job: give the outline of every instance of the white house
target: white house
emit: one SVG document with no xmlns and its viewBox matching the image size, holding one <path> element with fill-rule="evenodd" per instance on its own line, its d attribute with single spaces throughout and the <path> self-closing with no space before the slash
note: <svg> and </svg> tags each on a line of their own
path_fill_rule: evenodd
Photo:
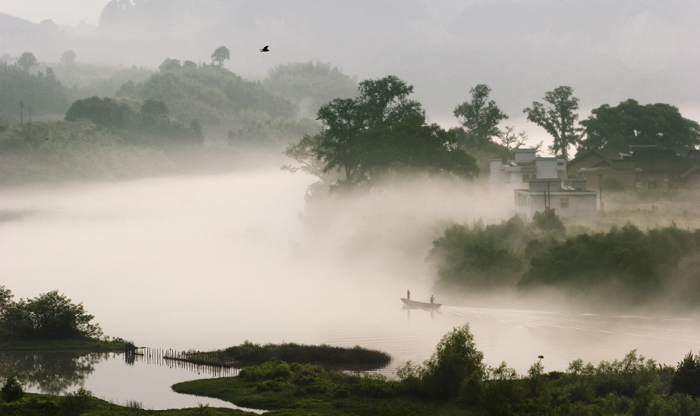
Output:
<svg viewBox="0 0 700 416">
<path fill-rule="evenodd" d="M 509 195 L 513 190 L 528 188 L 528 182 L 532 179 L 549 179 L 556 178 L 562 181 L 566 179 L 566 160 L 553 157 L 536 157 L 537 149 L 514 149 L 515 154 L 514 159 L 508 160 L 504 163 L 502 159 L 490 159 L 490 187 L 493 194 Z"/>
<path fill-rule="evenodd" d="M 597 193 L 586 189 L 586 179 L 571 179 L 568 186 L 564 186 L 562 181 L 556 177 L 548 179 L 529 179 L 528 189 L 514 189 L 514 200 L 515 212 L 527 221 L 531 221 L 536 212 L 543 212 L 545 208 L 553 208 L 564 223 L 575 223 L 592 226 L 596 224 L 597 204 Z"/>
</svg>

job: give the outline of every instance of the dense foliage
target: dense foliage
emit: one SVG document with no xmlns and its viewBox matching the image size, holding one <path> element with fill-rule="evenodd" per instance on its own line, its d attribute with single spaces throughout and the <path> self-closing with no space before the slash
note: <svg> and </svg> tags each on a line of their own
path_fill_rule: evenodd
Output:
<svg viewBox="0 0 700 416">
<path fill-rule="evenodd" d="M 592 114 L 588 119 L 581 121 L 586 137 L 580 144 L 580 149 L 584 151 L 591 150 L 606 149 L 619 152 L 627 152 L 630 145 L 654 145 L 664 149 L 672 149 L 680 152 L 695 147 L 700 144 L 700 124 L 694 121 L 683 117 L 677 107 L 661 103 L 641 105 L 633 99 L 628 99 L 615 106 L 605 104 L 592 110 Z"/>
<path fill-rule="evenodd" d="M 367 185 L 388 172 L 401 172 L 416 171 L 432 173 L 446 173 L 469 178 L 479 174 L 474 158 L 455 146 L 454 138 L 437 125 L 427 123 L 425 114 L 419 102 L 407 98 L 414 89 L 395 76 L 388 76 L 377 80 L 367 80 L 360 83 L 358 96 L 352 99 L 336 99 L 320 108 L 317 115 L 324 127 L 321 133 L 313 137 L 307 137 L 287 148 L 286 154 L 301 163 L 301 168 L 320 175 L 338 172 L 335 185 L 348 186 Z"/>
<path fill-rule="evenodd" d="M 612 227 L 608 233 L 582 234 L 569 239 L 532 258 L 530 270 L 524 274 L 518 286 L 523 288 L 544 285 L 549 285 L 582 289 L 613 284 L 624 289 L 624 293 L 633 298 L 644 299 L 658 293 L 671 277 L 668 273 L 679 264 L 682 258 L 696 254 L 700 249 L 700 231 L 688 231 L 673 227 L 651 229 L 645 232 L 633 225 L 629 224 L 622 227 Z"/>
<path fill-rule="evenodd" d="M 75 101 L 71 106 L 65 116 L 65 121 L 76 121 L 82 119 L 87 119 L 98 125 L 121 130 L 129 130 L 136 131 L 140 134 L 151 134 L 193 144 L 201 143 L 203 139 L 201 129 L 197 120 L 193 119 L 188 127 L 179 121 L 171 121 L 169 115 L 169 109 L 163 102 L 152 99 L 147 99 L 142 102 L 138 111 L 133 110 L 135 103 L 124 100 L 113 99 L 108 97 L 101 98 L 95 96 L 90 98 Z"/>
<path fill-rule="evenodd" d="M 39 72 L 33 73 L 22 68 L 18 65 L 9 65 L 0 61 L 0 125 L 5 125 L 17 122 L 22 118 L 24 122 L 29 121 L 30 106 L 33 118 L 51 115 L 63 114 L 69 106 L 71 94 L 56 78 L 54 71 L 50 68 L 46 68 L 45 72 Z M 21 101 L 24 106 L 22 110 L 19 105 Z"/>
<path fill-rule="evenodd" d="M 170 110 L 170 114 L 179 120 L 188 121 L 195 118 L 206 126 L 218 126 L 226 131 L 230 129 L 237 131 L 251 122 L 263 122 L 281 117 L 292 118 L 297 114 L 297 107 L 287 100 L 273 94 L 265 89 L 258 83 L 247 81 L 222 67 L 205 65 L 182 65 L 178 60 L 168 59 L 161 66 L 161 71 L 142 83 L 126 82 L 117 93 L 118 96 L 162 101 Z"/>
<path fill-rule="evenodd" d="M 130 178 L 176 170 L 177 166 L 169 155 L 165 154 L 163 150 L 167 142 L 172 145 L 173 139 L 137 135 L 124 130 L 119 131 L 107 128 L 102 128 L 87 120 L 81 120 L 76 122 L 35 122 L 31 124 L 14 124 L 0 134 L 0 183 L 22 183 L 40 181 L 48 181 L 52 182 L 69 179 L 97 179 Z"/>
<path fill-rule="evenodd" d="M 438 277 L 436 288 L 446 292 L 457 289 L 484 290 L 509 287 L 530 290 L 547 287 L 557 288 L 576 296 L 591 296 L 599 300 L 614 298 L 618 306 L 672 297 L 676 308 L 694 307 L 698 305 L 697 297 L 700 291 L 697 269 L 700 262 L 700 230 L 684 230 L 675 226 L 642 230 L 631 224 L 620 227 L 613 227 L 607 232 L 565 236 L 565 227 L 552 209 L 538 215 L 532 223 L 525 225 L 517 216 L 499 224 L 485 225 L 479 222 L 472 226 L 453 224 L 446 227 L 443 235 L 435 240 L 429 259 L 434 262 Z"/>
<path fill-rule="evenodd" d="M 20 338 L 62 339 L 81 338 L 97 338 L 103 334 L 99 325 L 91 323 L 94 316 L 87 313 L 82 304 L 73 304 L 70 299 L 56 291 L 49 292 L 32 299 L 13 301 L 11 292 L 3 286 L 0 286 L 0 292 L 5 299 L 0 310 L 0 322 L 11 335 Z"/>
<path fill-rule="evenodd" d="M 174 391 L 220 398 L 248 407 L 269 409 L 274 414 L 326 414 L 349 415 L 363 414 L 450 415 L 456 414 L 477 415 L 634 415 L 695 415 L 700 413 L 700 399 L 693 393 L 682 390 L 693 385 L 698 374 L 693 372 L 699 357 L 690 355 L 676 368 L 663 366 L 632 351 L 620 360 L 602 361 L 597 366 L 578 359 L 571 362 L 565 372 L 545 372 L 542 357 L 535 361 L 526 374 L 520 376 L 504 362 L 496 368 L 482 364 L 482 356 L 467 325 L 455 328 L 443 337 L 431 358 L 419 366 L 408 363 L 397 371 L 398 381 L 377 374 L 352 375 L 311 365 L 276 361 L 242 369 L 238 377 L 199 380 L 173 385 Z"/>
<path fill-rule="evenodd" d="M 353 348 L 336 347 L 327 345 L 303 345 L 292 343 L 259 345 L 247 341 L 240 345 L 227 348 L 224 353 L 233 360 L 246 364 L 258 364 L 266 362 L 279 360 L 289 363 L 311 363 L 327 365 L 365 365 L 370 365 L 376 368 L 381 367 L 389 363 L 391 359 L 389 355 L 380 351 L 367 349 L 357 346 Z"/>
</svg>

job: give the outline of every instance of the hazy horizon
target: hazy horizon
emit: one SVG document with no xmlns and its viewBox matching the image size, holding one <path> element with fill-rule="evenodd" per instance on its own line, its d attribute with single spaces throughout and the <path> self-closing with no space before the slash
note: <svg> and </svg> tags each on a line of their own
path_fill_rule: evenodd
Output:
<svg viewBox="0 0 700 416">
<path fill-rule="evenodd" d="M 574 2 L 503 0 L 497 2 L 421 1 L 398 2 L 393 0 L 347 4 L 331 4 L 309 0 L 292 5 L 277 1 L 202 1 L 194 8 L 189 1 L 137 1 L 119 6 L 107 1 L 75 1 L 59 5 L 47 1 L 12 2 L 2 0 L 0 8 L 0 53 L 15 56 L 31 50 L 41 62 L 57 62 L 64 50 L 75 50 L 78 62 L 156 68 L 166 57 L 208 63 L 213 49 L 225 44 L 233 56 L 224 66 L 247 79 L 260 80 L 276 65 L 292 62 L 327 62 L 359 80 L 396 75 L 415 87 L 415 98 L 423 104 L 430 119 L 447 128 L 458 124 L 451 111 L 469 98 L 469 90 L 481 82 L 493 88 L 491 96 L 510 118 L 500 124 L 529 132 L 533 143 L 550 140 L 544 130 L 525 120 L 522 110 L 559 85 L 570 85 L 581 102 L 580 120 L 586 118 L 592 108 L 633 98 L 644 104 L 662 102 L 678 106 L 686 118 L 700 121 L 700 82 L 695 74 L 700 62 L 700 31 L 693 18 L 700 10 L 700 4 L 688 0 L 664 2 L 617 0 L 580 3 Z M 270 45 L 271 52 L 265 55 L 258 52 L 263 45 Z M 88 26 L 76 27 L 82 19 Z M 53 27 L 46 19 L 63 26 Z"/>
</svg>

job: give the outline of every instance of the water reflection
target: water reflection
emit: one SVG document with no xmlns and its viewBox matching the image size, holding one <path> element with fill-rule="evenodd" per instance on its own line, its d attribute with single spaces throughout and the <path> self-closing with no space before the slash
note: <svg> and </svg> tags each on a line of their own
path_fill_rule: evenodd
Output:
<svg viewBox="0 0 700 416">
<path fill-rule="evenodd" d="M 58 395 L 82 386 L 89 375 L 93 373 L 98 362 L 116 357 L 115 353 L 83 353 L 71 351 L 44 351 L 40 352 L 0 352 L 0 374 L 5 374 L 10 370 L 25 374 L 27 378 L 27 387 L 46 394 Z"/>
</svg>

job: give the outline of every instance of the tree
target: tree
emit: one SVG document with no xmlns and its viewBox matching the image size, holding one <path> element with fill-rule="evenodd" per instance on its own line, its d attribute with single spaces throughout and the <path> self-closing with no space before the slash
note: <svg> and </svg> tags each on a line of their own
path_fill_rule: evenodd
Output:
<svg viewBox="0 0 700 416">
<path fill-rule="evenodd" d="M 34 66 L 38 65 L 38 61 L 32 53 L 28 52 L 24 52 L 18 60 L 17 65 L 25 71 L 29 71 Z"/>
<path fill-rule="evenodd" d="M 323 124 L 323 131 L 315 138 L 305 138 L 297 145 L 290 146 L 286 153 L 293 158 L 306 157 L 305 153 L 323 163 L 322 176 L 336 170 L 344 177 L 336 183 L 340 185 L 360 185 L 368 183 L 385 172 L 416 169 L 421 171 L 437 173 L 442 172 L 470 178 L 479 172 L 475 160 L 461 149 L 457 149 L 452 136 L 435 124 L 427 124 L 424 113 L 419 102 L 407 99 L 414 89 L 395 76 L 389 76 L 376 80 L 367 80 L 360 83 L 358 97 L 351 99 L 335 99 L 318 110 L 318 118 Z M 314 161 L 304 159 L 305 167 L 313 167 Z"/>
<path fill-rule="evenodd" d="M 102 331 L 98 324 L 89 323 L 95 317 L 86 312 L 82 304 L 75 305 L 64 295 L 60 294 L 56 291 L 52 291 L 33 299 L 23 300 L 9 304 L 0 318 L 11 332 L 15 335 L 21 337 L 51 339 L 80 338 L 94 338 L 102 335 Z"/>
<path fill-rule="evenodd" d="M 229 49 L 224 46 L 219 46 L 214 52 L 211 56 L 212 60 L 212 64 L 216 64 L 219 68 L 223 66 L 223 60 L 230 60 L 230 53 Z"/>
<path fill-rule="evenodd" d="M 533 222 L 536 227 L 543 231 L 552 231 L 556 233 L 565 234 L 566 229 L 561 219 L 555 214 L 555 209 L 548 207 L 547 206 L 543 212 L 536 212 L 533 216 Z"/>
<path fill-rule="evenodd" d="M 75 61 L 77 56 L 75 52 L 71 50 L 66 50 L 62 55 L 60 59 L 61 64 L 68 66 L 72 66 L 75 65 Z"/>
<path fill-rule="evenodd" d="M 511 158 L 514 154 L 513 150 L 518 149 L 526 144 L 529 139 L 529 137 L 525 131 L 515 134 L 513 126 L 506 126 L 505 131 L 501 131 L 498 136 L 499 137 L 500 145 L 505 148 L 504 156 L 507 158 Z M 540 151 L 543 142 L 541 142 L 533 147 L 538 151 Z"/>
<path fill-rule="evenodd" d="M 486 84 L 480 84 L 470 90 L 472 97 L 471 102 L 464 102 L 455 108 L 454 113 L 476 145 L 480 147 L 492 140 L 492 138 L 499 135 L 500 131 L 497 127 L 500 121 L 509 118 L 497 106 L 494 100 L 488 101 L 488 97 L 491 90 Z"/>
<path fill-rule="evenodd" d="M 165 103 L 161 101 L 152 99 L 148 99 L 143 102 L 140 111 L 143 124 L 161 124 L 169 122 L 169 111 Z"/>
<path fill-rule="evenodd" d="M 696 122 L 683 117 L 677 107 L 662 103 L 642 105 L 631 98 L 613 107 L 605 104 L 593 110 L 591 116 L 580 123 L 584 128 L 585 139 L 581 141 L 581 150 L 611 149 L 619 152 L 628 150 L 629 145 L 656 145 L 660 148 L 673 149 L 679 152 L 697 146 L 700 142 L 700 125 Z"/>
<path fill-rule="evenodd" d="M 0 315 L 1 317 L 6 307 L 12 303 L 12 299 L 14 296 L 10 290 L 5 288 L 4 286 L 0 286 Z"/>
<path fill-rule="evenodd" d="M 692 351 L 686 355 L 682 361 L 678 363 L 677 368 L 671 380 L 671 391 L 674 392 L 687 394 L 695 397 L 700 398 L 700 356 L 696 355 L 692 355 Z"/>
<path fill-rule="evenodd" d="M 176 70 L 181 68 L 182 67 L 180 61 L 176 59 L 166 58 L 159 66 L 159 71 L 162 73 L 168 71 Z"/>
<path fill-rule="evenodd" d="M 112 98 L 106 97 L 102 99 L 94 95 L 93 97 L 75 101 L 68 110 L 65 117 L 65 121 L 75 121 L 82 118 L 90 120 L 96 124 L 105 126 L 121 128 L 125 127 L 129 124 L 132 111 L 125 105 Z"/>
<path fill-rule="evenodd" d="M 474 401 L 480 392 L 482 380 L 484 376 L 483 353 L 477 350 L 474 342 L 474 338 L 470 331 L 469 324 L 465 324 L 461 327 L 457 327 L 445 335 L 437 345 L 435 350 L 430 359 L 424 363 L 423 380 L 428 389 L 428 393 L 433 399 L 442 400 L 449 400 L 461 396 L 468 401 Z"/>
<path fill-rule="evenodd" d="M 528 107 L 522 111 L 527 114 L 528 120 L 544 128 L 554 139 L 553 143 L 549 148 L 554 154 L 568 160 L 568 150 L 569 146 L 578 144 L 580 138 L 579 129 L 574 126 L 578 118 L 577 112 L 579 99 L 572 96 L 573 92 L 573 88 L 566 86 L 560 86 L 554 90 L 547 92 L 543 98 L 550 105 L 546 107 L 542 104 L 538 102 L 533 102 L 532 108 Z"/>
</svg>

